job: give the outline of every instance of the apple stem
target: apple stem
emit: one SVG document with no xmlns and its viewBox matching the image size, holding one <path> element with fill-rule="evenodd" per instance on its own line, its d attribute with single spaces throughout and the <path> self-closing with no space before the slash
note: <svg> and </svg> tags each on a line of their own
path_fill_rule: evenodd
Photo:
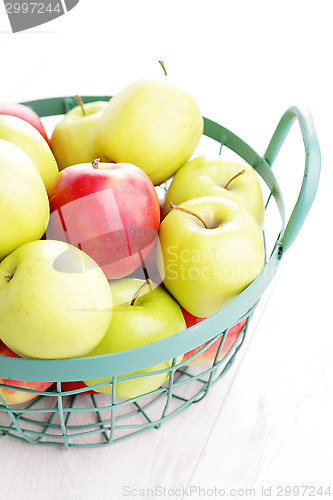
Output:
<svg viewBox="0 0 333 500">
<path fill-rule="evenodd" d="M 174 205 L 173 203 L 170 203 L 170 209 L 173 210 L 177 210 L 182 211 L 189 214 L 194 216 L 199 219 L 206 229 L 210 229 L 209 228 L 203 218 L 194 212 L 182 207 Z"/>
<path fill-rule="evenodd" d="M 245 173 L 245 171 L 243 168 L 242 170 L 233 176 L 228 182 L 225 186 L 225 189 L 227 189 L 227 188 L 231 182 L 237 178 L 241 175 Z"/>
<path fill-rule="evenodd" d="M 82 110 L 83 116 L 86 116 L 86 113 L 84 108 L 84 104 L 82 99 L 79 95 L 75 95 L 75 98 L 80 106 Z"/>
<path fill-rule="evenodd" d="M 6 276 L 5 275 L 5 279 L 8 281 L 6 282 L 10 282 L 14 276 L 14 272 L 13 274 Z"/>
<path fill-rule="evenodd" d="M 159 60 L 158 62 L 159 62 L 164 72 L 165 76 L 167 76 L 167 72 L 163 61 Z"/>
<path fill-rule="evenodd" d="M 145 286 L 149 285 L 153 282 L 149 279 L 146 279 L 146 280 L 139 288 L 134 295 L 131 301 L 130 305 L 133 306 L 136 300 L 140 294 L 142 290 Z"/>
<path fill-rule="evenodd" d="M 92 165 L 94 169 L 98 169 L 99 167 L 100 158 L 98 158 L 92 161 Z"/>
</svg>

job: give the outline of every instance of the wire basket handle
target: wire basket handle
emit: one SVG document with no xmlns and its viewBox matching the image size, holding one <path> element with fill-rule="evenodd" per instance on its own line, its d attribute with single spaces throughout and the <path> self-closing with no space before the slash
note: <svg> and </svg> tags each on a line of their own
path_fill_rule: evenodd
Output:
<svg viewBox="0 0 333 500">
<path fill-rule="evenodd" d="M 292 106 L 283 115 L 274 133 L 265 153 L 264 158 L 271 167 L 285 140 L 296 118 L 299 123 L 305 148 L 305 167 L 303 180 L 299 195 L 284 232 L 282 240 L 282 250 L 285 251 L 289 248 L 296 238 L 305 220 L 310 209 L 316 193 L 318 185 L 320 172 L 320 149 L 311 113 L 307 110 Z"/>
</svg>

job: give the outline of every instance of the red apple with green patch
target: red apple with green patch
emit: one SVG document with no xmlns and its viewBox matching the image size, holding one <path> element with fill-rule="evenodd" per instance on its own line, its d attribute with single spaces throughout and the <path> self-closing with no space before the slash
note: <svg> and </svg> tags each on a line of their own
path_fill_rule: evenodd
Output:
<svg viewBox="0 0 333 500">
<path fill-rule="evenodd" d="M 60 172 L 48 190 L 51 212 L 50 220 L 46 233 L 47 239 L 55 239 L 65 241 L 81 249 L 96 261 L 103 270 L 108 279 L 117 279 L 127 276 L 140 266 L 149 253 L 157 237 L 160 219 L 159 201 L 153 185 L 148 176 L 139 168 L 134 165 L 122 163 L 117 164 L 103 163 L 96 160 L 90 164 L 81 164 L 69 167 Z"/>
</svg>

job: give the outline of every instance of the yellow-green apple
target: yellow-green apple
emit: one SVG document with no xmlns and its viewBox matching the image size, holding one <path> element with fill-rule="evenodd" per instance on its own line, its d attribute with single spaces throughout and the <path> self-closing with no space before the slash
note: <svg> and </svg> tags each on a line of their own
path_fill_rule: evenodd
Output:
<svg viewBox="0 0 333 500">
<path fill-rule="evenodd" d="M 164 208 L 165 216 L 170 210 L 170 203 L 177 205 L 191 199 L 203 196 L 211 196 L 226 197 L 241 203 L 250 211 L 257 221 L 258 225 L 262 230 L 264 222 L 264 205 L 260 186 L 254 169 L 249 164 L 224 160 L 219 156 L 201 156 L 188 162 L 177 171 L 167 192 Z"/>
<path fill-rule="evenodd" d="M 148 174 L 154 185 L 158 185 L 170 178 L 192 155 L 198 143 L 203 131 L 203 119 L 196 101 L 187 91 L 172 83 L 165 77 L 162 79 L 140 79 L 122 90 L 111 99 L 100 120 L 96 136 L 96 146 L 100 157 L 105 161 L 124 162 L 132 163 L 140 167 Z"/>
<path fill-rule="evenodd" d="M 51 212 L 50 220 L 46 233 L 46 238 L 66 241 L 80 248 L 93 258 L 102 268 L 108 279 L 116 279 L 126 276 L 139 267 L 148 254 L 157 237 L 160 219 L 160 212 L 158 198 L 153 185 L 148 176 L 139 168 L 130 164 L 105 164 L 96 160 L 89 164 L 81 164 L 69 167 L 60 172 L 48 190 Z"/>
<path fill-rule="evenodd" d="M 183 361 L 185 361 L 193 356 L 195 357 L 186 364 L 191 365 L 205 363 L 211 363 L 215 360 L 218 349 L 222 340 L 220 338 L 207 348 L 201 354 L 197 355 L 198 352 L 209 343 L 209 341 L 190 351 L 184 354 Z M 218 357 L 218 361 L 223 359 L 233 346 L 238 338 L 243 336 L 244 334 L 243 330 L 247 322 L 247 318 L 244 319 L 229 329 L 226 334 L 226 337 L 223 341 L 223 345 Z M 183 308 L 181 308 L 186 323 L 186 327 L 189 328 L 202 321 L 206 318 L 199 318 L 191 314 Z"/>
<path fill-rule="evenodd" d="M 76 164 L 90 162 L 98 157 L 95 145 L 95 137 L 98 123 L 103 111 L 107 105 L 107 102 L 99 101 L 94 102 L 75 107 L 66 113 L 63 119 L 57 124 L 52 133 L 50 142 L 52 150 L 60 170 Z"/>
<path fill-rule="evenodd" d="M 40 239 L 44 232 L 47 225 L 49 214 L 49 204 L 46 190 L 41 178 L 32 161 L 19 147 L 12 143 L 0 138 L 0 261 L 21 245 L 27 242 Z"/>
<path fill-rule="evenodd" d="M 63 242 L 39 240 L 25 244 L 13 252 L 0 263 L 0 330 L 1 340 L 12 350 L 23 357 L 55 359 L 83 356 L 97 345 L 103 337 L 110 323 L 112 314 L 112 296 L 108 282 L 103 272 L 92 259 L 77 248 Z"/>
<path fill-rule="evenodd" d="M 46 188 L 47 188 L 58 172 L 58 169 L 56 161 L 50 148 L 45 140 L 33 125 L 22 119 L 15 116 L 5 115 L 0 115 L 0 138 L 13 143 L 23 150 L 31 159 L 41 176 Z"/>
<path fill-rule="evenodd" d="M 3 405 L 3 401 L 9 406 L 26 403 L 38 395 L 37 394 L 29 391 L 44 391 L 52 385 L 52 382 L 43 382 L 25 381 L 0 378 L 0 405 Z M 21 358 L 20 356 L 10 349 L 0 340 L 0 356 Z M 11 388 L 6 386 L 16 387 L 18 389 Z M 28 388 L 28 391 L 23 390 Z"/>
<path fill-rule="evenodd" d="M 144 287 L 145 280 L 131 279 L 124 278 L 110 283 L 114 304 L 112 320 L 106 333 L 100 344 L 87 355 L 95 356 L 122 351 L 146 345 L 170 336 L 184 330 L 186 326 L 180 307 L 167 291 L 153 283 Z M 123 399 L 130 399 L 150 392 L 160 387 L 169 378 L 169 372 L 145 376 L 122 381 L 122 377 L 137 374 L 144 374 L 172 367 L 172 359 L 150 367 L 127 375 L 117 377 L 117 385 L 116 396 Z M 96 391 L 111 394 L 112 390 L 111 383 L 95 389 Z M 98 379 L 85 381 L 89 387 L 109 379 Z M 181 361 L 182 357 L 178 357 L 177 362 Z"/>
<path fill-rule="evenodd" d="M 26 121 L 35 127 L 41 134 L 49 145 L 49 140 L 46 132 L 42 122 L 38 114 L 30 108 L 22 104 L 16 103 L 0 103 L 0 114 L 15 116 L 22 119 Z"/>
<path fill-rule="evenodd" d="M 254 217 L 243 205 L 230 199 L 206 196 L 189 200 L 174 208 L 162 221 L 159 232 L 160 251 L 157 257 L 159 270 L 166 287 L 182 307 L 195 316 L 205 318 L 217 312 L 245 289 L 257 276 L 263 268 L 265 254 L 262 234 Z"/>
</svg>

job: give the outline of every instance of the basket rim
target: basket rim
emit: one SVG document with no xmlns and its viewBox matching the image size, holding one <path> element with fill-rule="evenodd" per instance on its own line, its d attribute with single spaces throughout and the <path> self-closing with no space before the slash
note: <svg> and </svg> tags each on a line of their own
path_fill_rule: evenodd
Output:
<svg viewBox="0 0 333 500">
<path fill-rule="evenodd" d="M 203 116 L 204 122 L 204 135 L 213 139 L 233 151 L 253 167 L 265 182 L 275 200 L 280 214 L 282 227 L 273 250 L 262 271 L 252 283 L 238 296 L 216 313 L 197 324 L 174 335 L 147 345 L 115 353 L 98 356 L 61 359 L 45 359 L 15 358 L 0 356 L 0 377 L 14 380 L 63 382 L 68 381 L 114 377 L 134 372 L 176 357 L 197 347 L 210 340 L 223 331 L 228 329 L 249 315 L 272 280 L 278 268 L 282 255 L 282 249 L 281 242 L 285 226 L 284 204 L 281 190 L 268 162 L 239 137 L 218 123 Z M 75 97 L 57 97 L 28 101 L 21 103 L 30 107 L 42 117 L 60 115 L 65 113 L 77 104 Z M 112 96 L 82 96 L 83 103 L 99 100 L 108 101 Z"/>
</svg>

